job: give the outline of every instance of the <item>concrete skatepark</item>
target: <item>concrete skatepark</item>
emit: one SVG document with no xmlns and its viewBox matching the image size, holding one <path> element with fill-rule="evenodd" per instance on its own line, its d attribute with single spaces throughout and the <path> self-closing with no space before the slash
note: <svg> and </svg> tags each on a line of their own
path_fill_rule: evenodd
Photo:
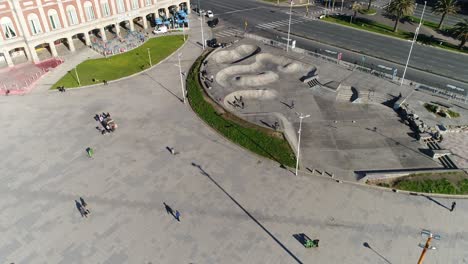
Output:
<svg viewBox="0 0 468 264">
<path fill-rule="evenodd" d="M 374 76 L 341 68 L 332 63 L 328 63 L 316 58 L 284 51 L 247 38 L 227 48 L 215 50 L 206 60 L 203 69 L 207 78 L 214 75 L 214 82 L 205 81 L 207 93 L 225 108 L 244 119 L 271 129 L 276 121 L 280 124 L 279 130 L 283 131 L 291 146 L 297 146 L 297 131 L 299 127 L 299 119 L 296 113 L 311 114 L 309 118 L 304 119 L 302 130 L 301 158 L 302 170 L 331 174 L 342 179 L 354 181 L 359 178 L 353 171 L 397 169 L 442 168 L 442 164 L 420 151 L 425 147 L 411 136 L 411 129 L 400 120 L 399 115 L 392 109 L 393 103 L 400 97 L 409 97 L 407 102 L 415 103 L 414 98 L 418 100 L 430 96 L 416 92 L 408 86 L 401 86 Z M 243 109 L 232 103 L 241 96 L 246 103 Z"/>
<path fill-rule="evenodd" d="M 0 151 L 2 155 L 1 194 L 0 206 L 3 215 L 1 223 L 0 258 L 4 263 L 145 263 L 373 263 L 406 263 L 416 261 L 421 251 L 417 244 L 424 242 L 419 233 L 423 227 L 443 236 L 435 245 L 438 249 L 428 253 L 425 263 L 468 263 L 466 222 L 468 206 L 463 200 L 457 201 L 457 208 L 452 214 L 440 205 L 449 205 L 453 199 L 410 196 L 347 183 L 339 184 L 324 178 L 307 175 L 293 176 L 274 162 L 260 158 L 225 140 L 199 120 L 189 107 L 180 103 L 180 91 L 177 62 L 177 53 L 144 74 L 102 86 L 71 90 L 61 93 L 39 89 L 27 96 L 0 97 L 2 137 Z M 190 40 L 181 50 L 183 71 L 187 72 L 201 51 L 195 40 L 199 35 L 199 28 L 192 28 Z M 95 128 L 94 114 L 109 111 L 119 125 L 119 131 L 103 137 Z M 320 249 L 306 249 L 292 236 L 299 232 L 320 240 Z M 81 196 L 86 200 L 92 213 L 88 219 L 81 218 L 73 201 Z M 181 212 L 181 222 L 175 221 L 164 209 L 164 202 Z M 84 150 L 89 145 L 95 149 L 94 159 L 88 159 Z M 167 151 L 166 146 L 175 147 L 180 154 L 174 156 Z"/>
</svg>

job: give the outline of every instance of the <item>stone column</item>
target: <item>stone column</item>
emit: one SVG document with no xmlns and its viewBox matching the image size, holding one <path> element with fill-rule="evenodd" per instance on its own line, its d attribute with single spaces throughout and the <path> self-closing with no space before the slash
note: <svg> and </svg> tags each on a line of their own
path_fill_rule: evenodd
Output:
<svg viewBox="0 0 468 264">
<path fill-rule="evenodd" d="M 29 51 L 30 57 L 31 55 L 30 59 L 30 61 L 31 59 L 33 63 L 39 63 L 40 61 L 39 57 L 38 56 L 34 46 L 32 47 L 28 46 L 27 48 Z"/>
<path fill-rule="evenodd" d="M 58 0 L 59 12 L 62 19 L 61 21 L 62 23 L 63 28 L 67 28 L 68 26 L 68 19 L 65 12 L 63 5 L 62 0 L 60 0 L 59 2 Z"/>
<path fill-rule="evenodd" d="M 50 42 L 48 43 L 53 57 L 58 57 L 58 55 L 54 42 Z"/>
<path fill-rule="evenodd" d="M 107 41 L 106 32 L 105 33 L 105 28 L 100 28 L 100 32 L 102 41 Z"/>
<path fill-rule="evenodd" d="M 75 51 L 75 47 L 73 42 L 73 38 L 71 37 L 67 37 L 67 41 L 69 48 L 70 51 L 73 52 Z"/>
<path fill-rule="evenodd" d="M 91 43 L 90 37 L 88 32 L 85 32 L 84 35 L 85 39 L 85 43 L 88 47 L 89 45 L 90 47 Z"/>
<path fill-rule="evenodd" d="M 191 12 L 191 6 L 190 1 L 187 1 L 186 4 L 187 10 L 187 14 L 190 14 Z"/>
<path fill-rule="evenodd" d="M 142 18 L 143 22 L 142 20 L 143 26 L 143 28 L 146 30 L 148 27 L 148 22 L 146 16 L 143 16 Z"/>
<path fill-rule="evenodd" d="M 120 23 L 116 23 L 115 25 L 114 23 L 115 30 L 115 34 L 116 32 L 117 36 L 120 36 Z"/>
<path fill-rule="evenodd" d="M 14 65 L 11 57 L 8 51 L 4 51 L 2 52 L 6 62 L 8 66 L 9 67 L 13 67 Z"/>
</svg>

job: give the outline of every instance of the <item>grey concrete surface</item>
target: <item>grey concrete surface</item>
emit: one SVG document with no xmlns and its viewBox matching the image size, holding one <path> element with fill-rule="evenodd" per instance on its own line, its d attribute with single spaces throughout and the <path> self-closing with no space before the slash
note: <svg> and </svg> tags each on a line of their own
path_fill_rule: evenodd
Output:
<svg viewBox="0 0 468 264">
<path fill-rule="evenodd" d="M 201 122 L 189 108 L 181 103 L 176 54 L 147 73 L 106 86 L 72 90 L 62 93 L 45 91 L 23 96 L 0 97 L 1 154 L 0 195 L 1 220 L 0 259 L 2 263 L 153 263 L 411 263 L 417 260 L 421 249 L 416 245 L 423 241 L 419 233 L 424 227 L 442 235 L 442 240 L 434 244 L 439 249 L 428 253 L 425 263 L 468 263 L 466 220 L 468 216 L 468 202 L 457 200 L 457 208 L 451 213 L 438 203 L 448 207 L 452 200 L 409 196 L 306 176 L 295 177 L 268 160 L 261 160 L 226 141 Z M 115 133 L 102 136 L 95 128 L 94 113 L 109 111 L 119 127 Z M 191 42 L 181 50 L 185 72 L 200 52 L 192 34 Z M 297 233 L 306 233 L 309 237 L 320 239 L 320 248 L 307 250 L 291 236 Z M 81 196 L 86 200 L 92 213 L 87 219 L 80 217 L 73 201 Z M 177 222 L 165 211 L 163 201 L 181 212 L 181 221 Z M 94 158 L 88 158 L 84 152 L 89 145 L 95 149 Z M 173 156 L 166 149 L 167 145 L 175 148 L 180 154 Z M 199 30 L 192 28 L 197 37 Z M 362 246 L 367 242 L 371 249 Z"/>
</svg>

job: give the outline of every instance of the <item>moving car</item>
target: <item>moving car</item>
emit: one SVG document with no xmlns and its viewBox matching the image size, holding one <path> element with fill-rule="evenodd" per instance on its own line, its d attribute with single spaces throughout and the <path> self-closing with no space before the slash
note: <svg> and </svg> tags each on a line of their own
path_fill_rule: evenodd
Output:
<svg viewBox="0 0 468 264">
<path fill-rule="evenodd" d="M 207 22 L 208 26 L 212 28 L 216 27 L 218 25 L 219 21 L 219 19 L 217 18 L 215 18 Z"/>
<path fill-rule="evenodd" d="M 212 11 L 210 10 L 209 9 L 206 13 L 206 16 L 210 18 L 214 17 L 214 15 Z"/>
</svg>

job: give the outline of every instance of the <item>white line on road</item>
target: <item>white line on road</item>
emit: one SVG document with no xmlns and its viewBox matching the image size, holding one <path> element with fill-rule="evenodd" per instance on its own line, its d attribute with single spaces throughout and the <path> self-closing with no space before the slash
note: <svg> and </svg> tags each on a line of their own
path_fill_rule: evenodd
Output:
<svg viewBox="0 0 468 264">
<path fill-rule="evenodd" d="M 238 10 L 231 11 L 218 14 L 218 15 L 229 14 L 234 13 L 247 11 L 259 9 L 261 9 L 264 7 L 256 7 L 254 8 L 250 8 Z"/>
</svg>

